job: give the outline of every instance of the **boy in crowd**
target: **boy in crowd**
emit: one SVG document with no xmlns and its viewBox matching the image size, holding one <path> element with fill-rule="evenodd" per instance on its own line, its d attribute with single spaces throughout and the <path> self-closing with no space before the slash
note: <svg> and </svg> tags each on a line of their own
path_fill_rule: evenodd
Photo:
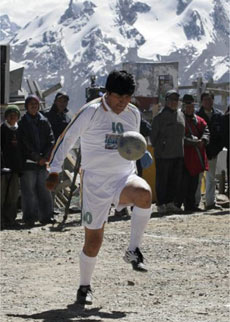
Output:
<svg viewBox="0 0 230 322">
<path fill-rule="evenodd" d="M 1 228 L 12 228 L 17 227 L 16 219 L 17 215 L 17 209 L 19 193 L 19 175 L 21 174 L 23 166 L 23 161 L 20 144 L 19 145 L 18 122 L 20 115 L 20 110 L 17 105 L 9 105 L 5 111 L 4 115 L 5 119 L 4 123 L 1 126 Z"/>
<path fill-rule="evenodd" d="M 53 223 L 53 202 L 51 194 L 45 187 L 45 181 L 48 175 L 48 172 L 46 167 L 50 156 L 51 150 L 54 144 L 54 138 L 50 123 L 39 111 L 40 103 L 39 98 L 34 95 L 30 95 L 26 98 L 25 103 L 26 112 L 19 123 L 19 131 L 23 155 L 25 162 L 21 179 L 22 208 L 23 212 L 23 220 L 28 227 L 33 227 L 36 221 L 40 221 L 41 224 Z"/>
</svg>

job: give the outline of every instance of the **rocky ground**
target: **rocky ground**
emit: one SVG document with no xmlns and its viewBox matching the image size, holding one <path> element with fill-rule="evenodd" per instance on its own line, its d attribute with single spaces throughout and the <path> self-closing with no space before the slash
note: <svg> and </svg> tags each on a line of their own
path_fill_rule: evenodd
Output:
<svg viewBox="0 0 230 322">
<path fill-rule="evenodd" d="M 168 321 L 179 322 L 229 322 L 229 226 L 229 208 L 219 211 L 211 211 L 184 215 L 158 216 L 155 205 L 153 205 L 153 213 L 145 234 L 142 249 L 143 253 L 147 260 L 148 272 L 142 273 L 134 272 L 129 264 L 124 263 L 122 257 L 128 241 L 130 225 L 130 217 L 121 218 L 110 215 L 108 224 L 106 226 L 104 242 L 98 260 L 92 284 L 94 292 L 94 305 L 84 307 L 74 304 L 79 274 L 78 257 L 84 238 L 83 229 L 79 224 L 79 214 L 71 214 L 62 230 L 58 229 L 56 225 L 37 226 L 31 229 L 1 230 L 1 322 L 8 322 L 33 321 L 56 322 L 85 321 L 89 322 L 100 321 L 115 321 L 128 322 L 144 321 L 164 322 Z M 59 222 L 63 219 L 61 214 L 55 217 Z"/>
</svg>

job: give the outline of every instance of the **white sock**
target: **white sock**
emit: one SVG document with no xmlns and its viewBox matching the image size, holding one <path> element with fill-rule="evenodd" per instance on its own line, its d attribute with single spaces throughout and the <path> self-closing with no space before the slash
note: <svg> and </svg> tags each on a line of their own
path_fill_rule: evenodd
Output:
<svg viewBox="0 0 230 322">
<path fill-rule="evenodd" d="M 144 233 L 145 229 L 150 218 L 151 212 L 151 207 L 147 209 L 145 209 L 134 206 L 131 216 L 131 232 L 130 241 L 128 249 L 132 251 L 139 247 Z"/>
<path fill-rule="evenodd" d="M 83 286 L 90 285 L 92 275 L 96 264 L 97 256 L 95 257 L 90 257 L 84 254 L 83 249 L 79 256 L 80 272 L 80 285 L 85 285 Z"/>
</svg>

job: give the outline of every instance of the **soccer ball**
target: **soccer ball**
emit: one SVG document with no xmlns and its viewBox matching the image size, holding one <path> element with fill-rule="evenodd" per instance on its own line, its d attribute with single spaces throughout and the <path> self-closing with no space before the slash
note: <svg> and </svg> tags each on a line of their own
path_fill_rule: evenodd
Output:
<svg viewBox="0 0 230 322">
<path fill-rule="evenodd" d="M 118 151 L 121 156 L 127 160 L 137 160 L 141 158 L 144 154 L 147 148 L 147 144 L 145 139 L 140 133 L 133 131 L 128 131 L 123 133 L 120 137 L 118 141 Z"/>
</svg>

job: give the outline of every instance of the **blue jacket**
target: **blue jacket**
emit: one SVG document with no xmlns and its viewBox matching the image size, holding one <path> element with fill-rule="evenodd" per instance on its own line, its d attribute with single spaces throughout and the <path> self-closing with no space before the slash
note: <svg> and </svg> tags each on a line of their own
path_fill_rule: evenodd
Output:
<svg viewBox="0 0 230 322">
<path fill-rule="evenodd" d="M 222 132 L 221 128 L 222 122 L 223 113 L 218 110 L 214 109 L 213 110 L 212 114 L 211 119 L 209 118 L 205 112 L 203 107 L 201 106 L 200 110 L 197 113 L 197 115 L 203 118 L 206 122 L 208 126 L 210 134 L 210 139 L 209 143 L 206 147 L 206 151 L 208 159 L 211 160 L 211 159 L 216 157 L 223 147 Z"/>
</svg>

